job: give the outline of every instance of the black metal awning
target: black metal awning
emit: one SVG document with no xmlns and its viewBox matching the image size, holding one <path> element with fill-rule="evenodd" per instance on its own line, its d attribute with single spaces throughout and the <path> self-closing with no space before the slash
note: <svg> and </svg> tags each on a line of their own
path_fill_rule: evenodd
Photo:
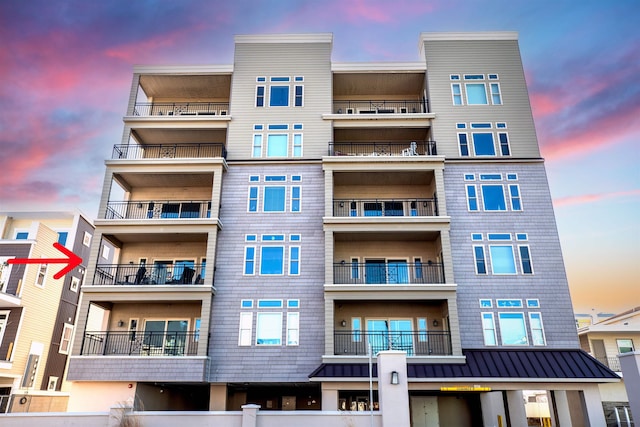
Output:
<svg viewBox="0 0 640 427">
<path fill-rule="evenodd" d="M 620 379 L 615 373 L 581 349 L 470 349 L 462 351 L 467 363 L 407 363 L 407 374 L 409 379 L 444 379 L 459 378 L 495 380 L 521 380 L 526 381 L 539 380 L 575 380 L 576 382 Z M 322 363 L 308 378 L 369 378 L 368 363 Z M 377 376 L 377 368 L 374 363 L 372 376 Z"/>
</svg>

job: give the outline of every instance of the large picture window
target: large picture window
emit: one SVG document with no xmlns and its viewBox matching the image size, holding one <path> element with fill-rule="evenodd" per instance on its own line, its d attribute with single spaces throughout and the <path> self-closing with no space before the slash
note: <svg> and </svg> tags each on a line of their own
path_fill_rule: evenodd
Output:
<svg viewBox="0 0 640 427">
<path fill-rule="evenodd" d="M 267 138 L 267 157 L 286 157 L 288 150 L 288 134 L 270 134 Z"/>
<path fill-rule="evenodd" d="M 282 345 L 282 313 L 278 312 L 260 312 L 257 313 L 256 336 L 256 345 Z"/>
<path fill-rule="evenodd" d="M 264 186 L 264 201 L 263 212 L 285 212 L 285 199 L 286 187 L 282 186 Z"/>
<path fill-rule="evenodd" d="M 487 184 L 481 186 L 482 191 L 483 201 L 484 210 L 489 211 L 506 211 L 506 206 L 503 185 L 485 185 Z"/>
<path fill-rule="evenodd" d="M 270 88 L 269 107 L 285 107 L 289 106 L 289 86 L 279 86 L 272 85 Z"/>
<path fill-rule="evenodd" d="M 282 275 L 284 272 L 284 247 L 280 246 L 262 246 L 261 249 L 260 272 L 261 275 Z"/>
<path fill-rule="evenodd" d="M 490 245 L 490 250 L 492 273 L 494 274 L 517 274 L 513 250 L 513 246 L 509 245 Z"/>
<path fill-rule="evenodd" d="M 525 322 L 524 313 L 499 313 L 500 332 L 502 345 L 509 346 L 519 346 L 528 345 L 527 332 Z"/>
</svg>

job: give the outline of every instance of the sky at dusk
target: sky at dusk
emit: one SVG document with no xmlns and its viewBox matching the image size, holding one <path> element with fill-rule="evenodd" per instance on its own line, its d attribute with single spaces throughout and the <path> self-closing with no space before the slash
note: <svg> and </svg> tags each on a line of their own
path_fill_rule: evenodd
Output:
<svg viewBox="0 0 640 427">
<path fill-rule="evenodd" d="M 0 211 L 51 210 L 80 210 L 92 219 L 96 216 L 105 169 L 104 160 L 110 157 L 113 145 L 120 143 L 134 65 L 232 64 L 235 34 L 249 34 L 333 32 L 333 62 L 419 61 L 418 39 L 421 32 L 452 31 L 517 31 L 541 150 L 545 160 L 575 311 L 580 313 L 621 311 L 640 305 L 640 68 L 640 0 L 535 0 L 336 0 L 132 1 L 4 0 L 0 2 L 0 108 Z"/>
</svg>

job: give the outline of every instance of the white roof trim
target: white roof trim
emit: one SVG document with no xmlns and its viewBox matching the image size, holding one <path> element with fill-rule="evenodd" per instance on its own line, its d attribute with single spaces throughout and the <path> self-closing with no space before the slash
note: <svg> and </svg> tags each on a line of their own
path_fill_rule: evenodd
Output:
<svg viewBox="0 0 640 427">
<path fill-rule="evenodd" d="M 273 34 L 251 35 L 237 35 L 233 38 L 236 44 L 245 43 L 333 43 L 333 33 L 309 33 L 307 34 Z"/>
<path fill-rule="evenodd" d="M 422 73 L 426 71 L 426 63 L 422 62 L 389 62 L 385 63 L 377 62 L 367 63 L 364 62 L 360 63 L 332 63 L 331 68 L 332 72 L 359 72 L 361 73 L 368 72 L 372 73 L 377 72 L 411 72 Z"/>
<path fill-rule="evenodd" d="M 207 74 L 229 74 L 233 72 L 233 65 L 229 64 L 230 65 L 134 65 L 133 70 L 134 73 L 143 74 L 170 74 L 179 75 L 200 74 L 198 75 Z"/>
<path fill-rule="evenodd" d="M 423 43 L 426 41 L 453 41 L 496 40 L 518 40 L 518 33 L 514 31 L 501 31 L 499 32 L 422 32 L 420 35 L 420 42 Z"/>
</svg>

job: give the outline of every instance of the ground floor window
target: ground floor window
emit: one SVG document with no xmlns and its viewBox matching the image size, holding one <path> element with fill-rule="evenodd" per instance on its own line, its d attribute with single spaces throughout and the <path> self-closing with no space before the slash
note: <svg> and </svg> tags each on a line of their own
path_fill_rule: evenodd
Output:
<svg viewBox="0 0 640 427">
<path fill-rule="evenodd" d="M 369 390 L 360 390 L 358 391 L 343 391 L 339 392 L 339 400 L 338 409 L 342 411 L 370 411 L 370 395 Z M 374 389 L 373 394 L 373 410 L 379 410 L 378 392 Z"/>
</svg>

